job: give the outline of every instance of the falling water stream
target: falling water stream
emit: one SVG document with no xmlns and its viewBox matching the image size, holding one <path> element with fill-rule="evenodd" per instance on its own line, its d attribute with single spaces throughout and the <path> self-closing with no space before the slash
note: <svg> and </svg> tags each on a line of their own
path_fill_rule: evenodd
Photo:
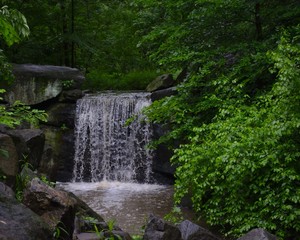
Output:
<svg viewBox="0 0 300 240">
<path fill-rule="evenodd" d="M 114 220 L 124 230 L 132 234 L 139 234 L 150 213 L 162 217 L 171 211 L 173 204 L 173 186 L 154 184 L 151 173 L 152 161 L 152 152 L 146 148 L 151 139 L 152 133 L 151 126 L 143 120 L 141 113 L 142 108 L 151 104 L 149 93 L 139 93 L 106 93 L 86 96 L 77 102 L 76 117 L 76 132 L 73 182 L 61 184 L 61 187 L 74 193 L 83 200 L 106 220 Z M 131 118 L 130 124 L 125 123 Z"/>
</svg>

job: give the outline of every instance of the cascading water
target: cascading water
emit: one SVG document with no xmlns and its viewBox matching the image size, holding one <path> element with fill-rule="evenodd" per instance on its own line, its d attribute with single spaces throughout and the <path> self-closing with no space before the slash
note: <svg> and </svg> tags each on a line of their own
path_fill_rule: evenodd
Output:
<svg viewBox="0 0 300 240">
<path fill-rule="evenodd" d="M 98 182 L 102 180 L 129 182 L 150 182 L 151 172 L 151 162 L 152 164 L 151 152 L 147 147 L 152 135 L 152 131 L 150 125 L 141 119 L 141 109 L 146 106 L 150 105 L 151 101 L 148 93 L 103 93 L 98 95 L 88 95 L 78 101 L 76 111 L 75 152 L 73 178 L 73 182 Z M 127 120 L 132 117 L 136 118 L 130 124 L 126 124 Z"/>
<path fill-rule="evenodd" d="M 72 192 L 86 202 L 89 206 L 106 220 L 116 220 L 118 226 L 132 234 L 140 234 L 140 230 L 151 212 L 156 216 L 162 217 L 171 211 L 173 204 L 173 187 L 164 185 L 152 184 L 148 184 L 151 179 L 151 166 L 152 160 L 151 153 L 146 147 L 151 139 L 152 131 L 150 125 L 144 122 L 140 113 L 142 108 L 150 104 L 149 93 L 105 93 L 97 95 L 89 95 L 78 101 L 76 111 L 75 154 L 74 177 L 72 183 L 62 183 L 58 186 Z M 127 120 L 133 116 L 135 120 L 128 125 L 125 124 Z"/>
</svg>

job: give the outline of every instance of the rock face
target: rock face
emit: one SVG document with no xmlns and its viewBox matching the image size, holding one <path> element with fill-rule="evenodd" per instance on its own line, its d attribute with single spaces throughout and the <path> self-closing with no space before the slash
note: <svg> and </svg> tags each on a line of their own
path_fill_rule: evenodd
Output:
<svg viewBox="0 0 300 240">
<path fill-rule="evenodd" d="M 178 227 L 181 233 L 181 236 L 183 240 L 220 240 L 219 238 L 214 235 L 209 231 L 206 229 L 187 220 L 186 220 L 181 223 L 180 223 Z"/>
<path fill-rule="evenodd" d="M 177 93 L 176 87 L 171 87 L 169 88 L 164 89 L 160 90 L 159 90 L 152 92 L 151 96 L 151 100 L 154 101 L 162 99 L 162 98 L 174 95 L 178 94 Z"/>
<path fill-rule="evenodd" d="M 160 76 L 159 76 L 148 85 L 146 89 L 148 92 L 152 92 L 163 89 L 168 88 L 173 86 L 175 82 L 174 83 L 173 76 L 170 74 L 165 74 Z"/>
<path fill-rule="evenodd" d="M 54 189 L 42 182 L 37 178 L 35 178 L 29 182 L 28 186 L 23 193 L 23 198 L 22 202 L 25 205 L 41 217 L 44 221 L 48 223 L 50 229 L 54 232 L 57 227 L 60 227 L 69 233 L 62 237 L 70 240 L 74 230 L 75 209 L 75 205 L 76 201 L 69 197 L 68 193 L 63 191 L 59 191 Z M 65 234 L 64 230 L 61 234 Z"/>
<path fill-rule="evenodd" d="M 74 128 L 74 121 L 75 117 L 76 105 L 75 103 L 57 103 L 52 105 L 47 109 L 48 119 L 47 125 L 49 125 L 61 128 Z"/>
<path fill-rule="evenodd" d="M 13 64 L 13 73 L 15 76 L 15 82 L 10 86 L 5 86 L 4 83 L 0 83 L 0 87 L 7 89 L 4 99 L 7 103 L 12 104 L 15 100 L 19 100 L 27 105 L 34 105 L 48 114 L 48 122 L 41 125 L 44 133 L 37 132 L 41 130 L 31 130 L 29 126 L 22 127 L 23 130 L 13 130 L 4 128 L 0 126 L 0 132 L 11 136 L 17 150 L 19 160 L 25 160 L 41 173 L 46 174 L 51 180 L 70 181 L 72 177 L 73 160 L 74 150 L 74 123 L 75 117 L 76 101 L 84 95 L 80 88 L 84 80 L 83 74 L 77 69 L 67 67 L 44 65 L 20 64 Z"/>
<path fill-rule="evenodd" d="M 150 215 L 145 231 L 143 238 L 143 240 L 171 240 L 169 239 L 176 240 L 182 240 L 180 230 L 176 227 L 168 223 L 163 220 L 152 215 Z"/>
<path fill-rule="evenodd" d="M 45 222 L 36 214 L 22 204 L 16 201 L 14 194 L 11 189 L 2 183 L 0 183 L 0 239 L 7 240 L 26 240 L 30 239 L 35 240 L 47 240 L 52 239 L 52 233 Z"/>
<path fill-rule="evenodd" d="M 17 144 L 17 142 L 24 143 L 25 143 L 25 147 L 21 147 L 20 150 L 24 149 L 23 150 L 22 152 L 19 152 L 20 160 L 25 160 L 29 163 L 31 164 L 34 169 L 38 169 L 40 161 L 42 157 L 45 140 L 45 136 L 43 132 L 39 129 L 20 129 L 16 130 L 12 130 L 8 131 L 8 134 L 12 136 L 16 141 L 16 147 L 17 146 L 21 144 Z M 27 153 L 28 150 L 28 155 Z"/>
<path fill-rule="evenodd" d="M 257 228 L 252 230 L 243 236 L 237 239 L 240 240 L 276 240 L 279 239 L 275 236 L 271 234 L 265 230 L 261 228 Z"/>
<path fill-rule="evenodd" d="M 22 102 L 27 105 L 34 105 L 52 99 L 56 97 L 62 92 L 63 88 L 70 87 L 74 89 L 79 87 L 83 83 L 84 77 L 79 70 L 67 67 L 44 65 L 39 65 L 23 64 L 19 65 L 15 64 L 13 66 L 13 72 L 15 79 L 14 83 L 7 89 L 6 85 L 7 92 L 4 96 L 4 100 L 5 100 L 11 104 L 18 100 Z"/>
<path fill-rule="evenodd" d="M 10 185 L 13 185 L 15 178 L 16 175 L 18 171 L 18 165 L 19 167 L 18 160 L 18 155 L 17 150 L 11 137 L 5 134 L 0 134 L 0 151 L 1 149 L 0 156 L 0 171 L 7 176 L 7 180 Z"/>
</svg>

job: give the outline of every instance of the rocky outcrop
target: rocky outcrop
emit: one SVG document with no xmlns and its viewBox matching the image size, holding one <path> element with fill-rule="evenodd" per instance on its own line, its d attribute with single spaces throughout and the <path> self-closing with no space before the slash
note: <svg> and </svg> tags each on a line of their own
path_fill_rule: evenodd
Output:
<svg viewBox="0 0 300 240">
<path fill-rule="evenodd" d="M 47 240 L 52 239 L 52 232 L 47 225 L 39 216 L 19 202 L 15 199 L 13 191 L 7 186 L 0 182 L 0 239 L 7 240 L 29 240 L 27 239 L 36 240 Z"/>
<path fill-rule="evenodd" d="M 48 119 L 47 124 L 47 125 L 56 126 L 54 127 L 63 128 L 74 128 L 74 121 L 75 117 L 76 105 L 75 103 L 56 103 L 47 108 Z"/>
<path fill-rule="evenodd" d="M 148 222 L 146 226 L 144 235 L 142 240 L 171 240 L 169 239 L 176 240 L 223 240 L 208 230 L 198 225 L 186 220 L 177 225 L 174 225 L 152 215 L 150 214 Z M 277 240 L 278 238 L 265 230 L 261 228 L 257 228 L 252 230 L 243 236 L 236 240 Z"/>
<path fill-rule="evenodd" d="M 166 222 L 162 219 L 156 217 L 152 215 L 150 215 L 148 222 L 146 226 L 145 231 L 143 238 L 143 240 L 171 240 L 169 239 L 176 240 L 181 240 L 181 233 L 179 229 L 175 226 Z"/>
<path fill-rule="evenodd" d="M 176 87 L 172 87 L 168 88 L 160 90 L 155 91 L 151 93 L 151 100 L 154 101 L 159 100 L 165 97 L 170 97 L 168 96 L 176 95 L 177 93 Z"/>
<path fill-rule="evenodd" d="M 40 216 L 45 222 L 47 222 L 51 230 L 54 232 L 57 227 L 60 227 L 64 229 L 61 233 L 65 239 L 71 239 L 70 236 L 72 236 L 74 229 L 75 209 L 75 205 L 76 201 L 74 199 L 70 198 L 67 192 L 56 190 L 51 187 L 47 185 L 37 178 L 35 178 L 29 182 L 27 188 L 24 190 L 22 203 L 32 210 L 34 212 Z"/>
<path fill-rule="evenodd" d="M 173 78 L 172 74 L 164 74 L 160 76 L 159 76 L 148 85 L 146 89 L 149 92 L 153 92 L 158 90 L 165 89 L 171 87 L 175 84 L 175 82 Z"/>
<path fill-rule="evenodd" d="M 6 180 L 11 187 L 14 183 L 16 174 L 18 173 L 18 166 L 19 168 L 18 159 L 18 155 L 17 150 L 14 143 L 12 139 L 9 135 L 3 134 L 0 133 L 0 173 L 4 174 L 7 178 Z"/>
<path fill-rule="evenodd" d="M 182 222 L 181 222 L 178 227 L 181 233 L 182 240 L 221 240 L 213 234 L 211 232 L 204 228 L 187 220 L 186 220 Z"/>
<path fill-rule="evenodd" d="M 243 236 L 237 239 L 240 240 L 277 240 L 278 238 L 274 235 L 271 234 L 265 230 L 261 228 L 257 228 L 252 230 Z"/>
<path fill-rule="evenodd" d="M 19 64 L 13 64 L 13 73 L 15 77 L 15 80 L 11 86 L 1 86 L 8 90 L 3 99 L 12 105 L 17 99 L 27 105 L 35 105 L 54 98 L 60 94 L 64 88 L 70 88 L 75 89 L 80 87 L 84 79 L 83 74 L 77 69 L 67 67 L 46 65 Z"/>
<path fill-rule="evenodd" d="M 11 130 L 6 133 L 12 136 L 15 141 L 15 144 L 19 150 L 19 159 L 27 162 L 31 164 L 31 165 L 34 169 L 38 169 L 40 162 L 40 161 L 42 157 L 45 140 L 45 136 L 43 132 L 39 129 L 19 129 L 15 130 Z"/>
<path fill-rule="evenodd" d="M 48 123 L 43 123 L 40 127 L 44 133 L 40 134 L 41 130 L 31 130 L 29 126 L 17 127 L 24 130 L 13 130 L 0 127 L 0 132 L 11 136 L 17 150 L 19 160 L 24 160 L 31 164 L 33 168 L 46 175 L 53 181 L 70 181 L 72 177 L 74 146 L 74 125 L 76 105 L 76 101 L 84 95 L 80 88 L 84 80 L 83 74 L 77 69 L 67 67 L 44 65 L 20 64 L 13 64 L 13 73 L 15 76 L 15 80 L 11 86 L 4 86 L 5 83 L 1 83 L 0 86 L 7 90 L 4 99 L 7 103 L 12 104 L 15 100 L 19 100 L 27 105 L 33 105 L 41 110 L 45 110 L 48 115 Z"/>
</svg>

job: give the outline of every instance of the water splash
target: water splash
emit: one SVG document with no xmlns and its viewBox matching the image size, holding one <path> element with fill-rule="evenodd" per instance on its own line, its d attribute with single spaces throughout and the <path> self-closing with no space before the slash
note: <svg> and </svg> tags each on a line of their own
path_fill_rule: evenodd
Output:
<svg viewBox="0 0 300 240">
<path fill-rule="evenodd" d="M 77 101 L 76 115 L 75 146 L 75 155 L 74 159 L 75 163 L 73 173 L 73 181 L 80 182 L 98 182 L 103 180 L 129 182 L 149 182 L 151 177 L 151 166 L 152 162 L 151 151 L 147 149 L 147 145 L 150 141 L 152 133 L 150 125 L 141 120 L 140 112 L 143 107 L 149 106 L 151 102 L 148 93 L 105 93 L 97 95 L 89 95 Z M 138 116 L 130 125 L 126 126 L 126 121 L 132 116 Z"/>
</svg>

